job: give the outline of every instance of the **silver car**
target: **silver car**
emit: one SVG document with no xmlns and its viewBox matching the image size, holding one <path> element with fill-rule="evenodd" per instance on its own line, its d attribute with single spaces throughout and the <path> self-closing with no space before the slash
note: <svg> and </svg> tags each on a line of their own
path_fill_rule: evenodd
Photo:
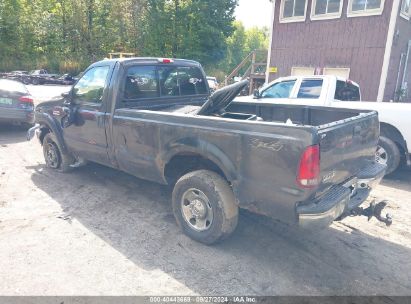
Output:
<svg viewBox="0 0 411 304">
<path fill-rule="evenodd" d="M 0 123 L 10 123 L 31 126 L 34 121 L 34 106 L 33 99 L 25 85 L 19 82 L 12 80 L 4 79 L 0 79 Z"/>
</svg>

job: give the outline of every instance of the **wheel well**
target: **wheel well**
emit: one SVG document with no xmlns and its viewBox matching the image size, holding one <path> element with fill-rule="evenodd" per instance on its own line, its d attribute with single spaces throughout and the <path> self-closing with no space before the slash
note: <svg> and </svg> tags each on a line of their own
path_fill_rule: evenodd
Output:
<svg viewBox="0 0 411 304">
<path fill-rule="evenodd" d="M 41 125 L 39 138 L 41 145 L 43 142 L 44 138 L 46 135 L 47 134 L 51 132 L 50 128 L 47 126 L 43 125 L 42 127 Z"/>
<path fill-rule="evenodd" d="M 212 171 L 218 174 L 227 180 L 226 176 L 219 166 L 212 161 L 199 155 L 193 154 L 180 154 L 175 156 L 169 161 L 165 167 L 164 171 L 164 175 L 169 185 L 173 185 L 182 176 L 192 171 L 204 169 Z"/>
<path fill-rule="evenodd" d="M 406 147 L 405 145 L 405 141 L 401 133 L 398 129 L 391 125 L 386 123 L 380 123 L 380 133 L 381 135 L 390 139 L 396 143 L 398 147 L 402 149 L 401 150 L 405 152 Z"/>
</svg>

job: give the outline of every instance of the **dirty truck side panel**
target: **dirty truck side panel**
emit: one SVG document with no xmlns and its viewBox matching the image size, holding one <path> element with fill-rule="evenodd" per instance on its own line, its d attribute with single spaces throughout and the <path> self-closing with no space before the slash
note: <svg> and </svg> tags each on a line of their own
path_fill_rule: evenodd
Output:
<svg viewBox="0 0 411 304">
<path fill-rule="evenodd" d="M 120 109 L 115 111 L 113 119 L 113 143 L 115 147 L 115 157 L 121 169 L 138 177 L 162 183 L 167 183 L 164 173 L 165 166 L 176 155 L 197 155 L 209 160 L 218 166 L 232 185 L 240 206 L 258 212 L 285 219 L 294 220 L 295 214 L 294 210 L 296 198 L 304 200 L 310 196 L 310 191 L 305 191 L 298 188 L 294 181 L 300 156 L 305 147 L 311 145 L 313 140 L 313 135 L 310 128 L 283 128 L 279 126 L 242 121 L 238 122 L 220 118 L 180 116 L 162 112 L 156 112 L 140 110 Z"/>
</svg>

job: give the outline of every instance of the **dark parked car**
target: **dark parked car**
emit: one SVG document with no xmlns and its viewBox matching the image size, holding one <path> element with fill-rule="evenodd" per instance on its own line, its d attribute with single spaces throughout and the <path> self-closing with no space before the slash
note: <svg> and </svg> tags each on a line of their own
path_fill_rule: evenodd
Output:
<svg viewBox="0 0 411 304">
<path fill-rule="evenodd" d="M 15 123 L 26 125 L 32 125 L 34 121 L 34 110 L 33 99 L 26 87 L 20 82 L 14 80 L 4 79 L 0 79 L 0 122 Z"/>
<path fill-rule="evenodd" d="M 244 81 L 217 91 L 210 97 L 206 78 L 200 64 L 194 61 L 150 58 L 104 60 L 90 66 L 69 93 L 64 94 L 62 99 L 43 103 L 36 107 L 36 127 L 28 131 L 28 138 L 32 137 L 35 129 L 42 144 L 47 167 L 66 172 L 89 160 L 127 172 L 141 178 L 173 186 L 172 205 L 176 221 L 186 234 L 197 241 L 209 244 L 225 238 L 233 232 L 237 224 L 239 208 L 244 208 L 284 221 L 312 227 L 329 225 L 333 220 L 345 215 L 365 201 L 373 187 L 382 179 L 386 167 L 375 162 L 374 154 L 379 136 L 379 121 L 376 111 L 340 109 L 295 105 L 280 105 L 265 103 L 231 103 L 248 82 Z"/>
<path fill-rule="evenodd" d="M 54 78 L 58 78 L 60 76 L 57 74 L 50 74 L 47 70 L 43 69 L 39 69 L 41 70 L 36 70 L 30 71 L 30 75 L 35 76 L 41 76 Z"/>
<path fill-rule="evenodd" d="M 0 78 L 8 79 L 13 80 L 19 81 L 25 84 L 27 84 L 31 83 L 31 78 L 28 72 L 26 71 L 11 71 L 13 72 L 4 73 L 0 73 Z"/>
<path fill-rule="evenodd" d="M 61 85 L 73 85 L 75 82 L 75 80 L 71 75 L 67 74 L 60 75 L 56 74 L 50 74 L 45 70 L 35 70 L 30 73 L 28 82 L 34 85 L 52 84 Z"/>
</svg>

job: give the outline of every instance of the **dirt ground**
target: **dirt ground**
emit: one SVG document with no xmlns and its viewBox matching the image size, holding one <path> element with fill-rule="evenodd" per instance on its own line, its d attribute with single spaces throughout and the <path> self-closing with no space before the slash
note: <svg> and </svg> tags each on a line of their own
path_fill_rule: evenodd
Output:
<svg viewBox="0 0 411 304">
<path fill-rule="evenodd" d="M 41 148 L 36 139 L 30 142 L 25 142 L 25 129 L 0 125 L 0 295 L 7 295 L 269 295 L 411 295 L 411 170 L 403 169 L 383 181 L 373 194 L 374 198 L 390 200 L 388 211 L 394 216 L 394 224 L 388 228 L 373 218 L 369 223 L 365 217 L 346 218 L 341 222 L 335 222 L 329 229 L 308 233 L 247 212 L 241 213 L 238 227 L 232 238 L 211 248 L 192 241 L 179 231 L 172 214 L 169 188 L 135 178 L 126 174 L 92 163 L 69 174 L 61 174 L 45 168 Z"/>
</svg>

